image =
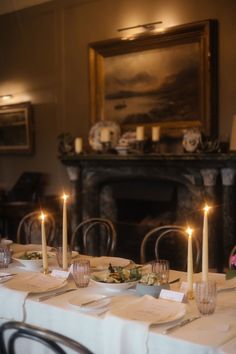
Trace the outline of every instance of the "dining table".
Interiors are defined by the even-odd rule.
[[[155,298],[149,295],[140,296],[136,291],[135,285],[128,288],[112,289],[107,286],[91,280],[88,286],[84,288],[77,288],[70,272],[66,278],[62,278],[56,262],[50,265],[51,274],[45,276],[41,270],[30,270],[15,260],[13,260],[6,269],[0,269],[0,323],[12,320],[22,321],[60,333],[79,342],[96,354],[222,354],[236,354],[236,278],[229,281],[225,279],[225,274],[210,273],[209,277],[218,283],[217,301],[214,313],[209,315],[201,315],[197,308],[195,299],[187,300],[184,296],[181,301],[174,299]],[[179,293],[186,281],[186,273],[173,270],[170,270],[170,280],[177,280],[169,286],[173,294]],[[22,340],[19,344],[20,353],[43,354],[49,354],[39,343],[26,343]],[[52,281],[52,288],[31,291],[27,286],[32,281],[38,282],[39,286],[43,276],[48,277],[48,285]],[[194,282],[201,277],[200,273],[194,275]],[[5,273],[15,274],[10,277],[2,277]],[[173,330],[168,332],[167,328],[177,325]],[[76,258],[86,258],[86,256],[77,254]],[[184,321],[192,318],[194,321]],[[74,353],[70,349],[67,353]],[[112,257],[111,262],[117,258]],[[16,285],[10,287],[11,283]],[[43,285],[47,284],[47,279]]]

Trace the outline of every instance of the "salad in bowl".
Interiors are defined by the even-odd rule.
[[[22,252],[16,253],[13,255],[13,260],[14,260],[20,263],[25,267],[32,270],[36,270],[40,269],[43,265],[43,261],[42,252],[40,251],[26,251]],[[53,259],[53,256],[55,259],[55,255],[53,253],[49,252],[47,252],[48,258],[49,261]]]
[[[105,288],[106,290],[117,291],[121,291],[129,288],[136,284],[141,278],[142,274],[141,273],[141,268],[139,267],[128,268],[118,267],[114,267],[110,264],[107,270],[105,271],[95,272],[91,274],[91,280],[98,285]]]

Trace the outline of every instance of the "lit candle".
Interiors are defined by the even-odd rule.
[[[156,142],[160,140],[160,126],[153,126],[152,129],[152,140],[153,142],[157,141]]]
[[[78,155],[79,154],[82,152],[83,145],[83,141],[81,137],[79,137],[75,139],[75,151]]]
[[[204,208],[203,207],[204,212],[203,229],[202,250],[202,281],[208,281],[208,213],[210,209],[210,207],[206,204]]]
[[[143,141],[144,139],[144,127],[142,126],[137,126],[136,129],[136,140],[139,141]]]
[[[103,143],[110,142],[111,138],[110,135],[110,131],[108,127],[104,127],[102,128],[101,129],[100,142],[105,142]]]
[[[48,266],[47,249],[46,237],[45,226],[45,221],[46,215],[42,212],[40,217],[41,219],[41,231],[42,247],[42,251],[43,265],[43,269],[46,274],[48,271]]]
[[[192,295],[191,294],[193,290],[193,261],[192,244],[192,235],[193,231],[189,226],[186,231],[186,232],[188,235],[188,247],[187,264],[187,289],[190,295]]]
[[[63,201],[63,219],[62,242],[62,247],[63,253],[62,257],[63,263],[63,270],[67,271],[68,267],[67,249],[68,245],[67,234],[67,203],[68,195],[64,194],[62,197]]]

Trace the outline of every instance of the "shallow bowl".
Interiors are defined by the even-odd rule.
[[[14,254],[12,259],[20,263],[25,267],[31,270],[39,270],[43,265],[43,259],[39,259],[29,260],[20,258],[26,253],[26,252],[20,252]],[[55,260],[55,256],[53,253],[49,253],[48,251],[48,262],[54,258]],[[42,253],[37,250],[38,251],[27,251],[27,255],[28,254],[36,252],[40,253]]]

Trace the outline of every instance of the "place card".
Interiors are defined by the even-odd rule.
[[[69,276],[70,275],[70,271],[65,271],[61,270],[53,269],[51,273],[51,277],[52,276],[59,278],[67,279]]]
[[[165,289],[162,289],[160,293],[159,298],[160,298],[173,301],[180,302],[184,302],[185,296],[185,294],[181,292],[174,291]]]

